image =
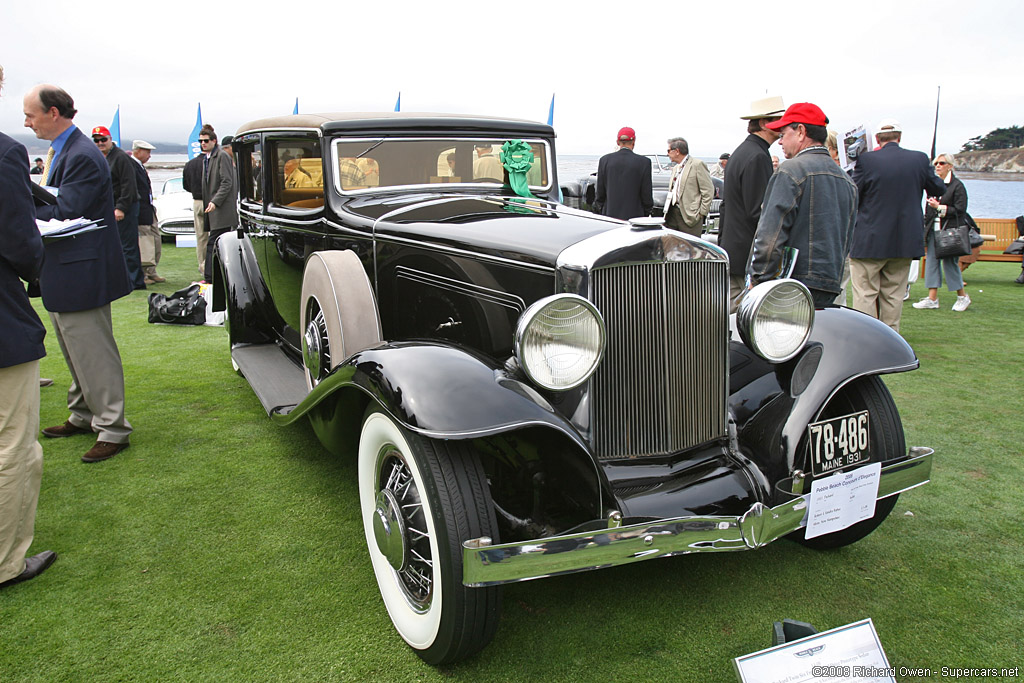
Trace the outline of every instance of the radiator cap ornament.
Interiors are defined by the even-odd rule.
[[[641,231],[661,229],[664,225],[664,219],[660,217],[640,217],[628,220],[632,231]]]

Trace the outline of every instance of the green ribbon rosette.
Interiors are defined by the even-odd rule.
[[[536,198],[530,193],[527,178],[527,174],[534,162],[534,154],[530,145],[522,140],[507,140],[502,146],[500,154],[500,160],[509,175],[509,182],[514,192],[518,195],[525,198]]]

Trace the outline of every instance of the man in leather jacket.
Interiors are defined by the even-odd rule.
[[[840,290],[845,259],[848,254],[857,211],[857,188],[840,167],[833,162],[825,145],[828,119],[819,107],[810,103],[798,103],[789,107],[779,121],[767,124],[768,128],[781,132],[780,142],[787,160],[769,180],[747,270],[752,285],[777,277],[783,260],[783,247],[790,247],[799,250],[792,276],[807,286],[817,308],[830,304]]]

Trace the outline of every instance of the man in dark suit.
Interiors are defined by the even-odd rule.
[[[739,118],[747,122],[747,136],[731,155],[725,168],[721,210],[719,244],[728,253],[730,264],[730,312],[735,313],[746,290],[745,274],[755,233],[759,222],[766,189],[773,170],[769,147],[781,137],[778,132],[766,126],[780,119],[786,108],[780,96],[769,96],[752,102],[748,113]]]
[[[217,136],[212,126],[207,124],[202,127],[199,138],[204,157],[203,197],[206,229],[208,237],[204,268],[204,281],[212,283],[213,267],[212,256],[218,236],[238,226],[237,203],[237,184],[234,166],[231,159],[217,144]]]
[[[156,270],[161,257],[161,238],[155,214],[155,209],[152,202],[153,198],[152,183],[145,165],[150,159],[154,146],[144,140],[134,140],[131,155],[135,162],[133,165],[139,197],[139,238],[138,242],[142,268],[146,284],[165,283],[166,279],[158,275]]]
[[[44,174],[43,183],[60,189],[55,204],[37,207],[37,217],[44,220],[84,218],[100,220],[102,229],[47,243],[40,282],[43,304],[47,308],[72,379],[68,394],[70,416],[64,424],[43,429],[44,436],[55,438],[97,432],[97,443],[81,457],[84,463],[109,459],[128,446],[132,428],[125,418],[124,370],[112,329],[110,302],[132,291],[117,229],[109,165],[100,150],[71,122],[76,112],[72,98],[63,90],[49,84],[34,87],[24,98],[25,126],[31,128],[39,139],[50,140],[53,157],[48,174]]]
[[[930,196],[942,196],[946,186],[935,173],[927,155],[922,152],[907,150],[900,147],[902,128],[895,119],[885,119],[879,125],[876,139],[881,148],[875,151],[859,154],[852,176],[859,192],[859,206],[850,253],[850,266],[854,308],[884,322],[898,332],[911,261],[924,255],[922,193],[926,192]]]
[[[45,356],[44,338],[45,330],[29,301],[23,282],[36,280],[43,261],[43,246],[34,218],[26,148],[0,132],[0,329],[0,415],[0,519],[0,588],[33,578],[50,566],[57,557],[51,550],[25,557],[33,538],[35,516],[43,466],[43,454],[37,439],[40,418],[39,359]],[[3,81],[3,70],[0,66],[0,87]]]
[[[631,218],[650,216],[653,206],[652,175],[650,160],[633,152],[635,141],[635,131],[628,127],[622,127],[617,136],[618,151],[605,155],[599,160],[595,202],[596,206],[603,215],[626,220]]]
[[[193,195],[193,212],[194,230],[196,238],[196,250],[199,276],[203,276],[205,272],[205,259],[207,248],[208,234],[205,227],[205,218],[203,198],[203,178],[205,155],[201,154],[189,160],[183,168],[183,189]]]

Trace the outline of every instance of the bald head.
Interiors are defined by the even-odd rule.
[[[39,139],[53,140],[66,130],[73,125],[72,120],[77,111],[74,107],[74,101],[68,93],[59,87],[48,84],[41,84],[34,87],[25,95],[23,105],[25,117],[25,127],[31,128]]]

